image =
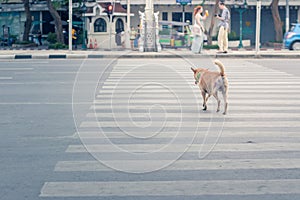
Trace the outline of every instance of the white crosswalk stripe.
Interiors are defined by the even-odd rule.
[[[60,160],[56,165],[54,171],[60,174],[73,173],[74,177],[46,180],[40,192],[40,197],[70,198],[75,197],[82,199],[93,197],[101,198],[148,199],[181,199],[189,199],[193,196],[205,200],[207,196],[232,195],[234,200],[245,197],[252,199],[265,199],[272,198],[276,195],[300,195],[300,179],[289,174],[289,170],[300,170],[300,137],[300,115],[299,98],[300,78],[284,72],[273,70],[251,63],[245,62],[242,66],[232,65],[230,60],[224,61],[229,81],[229,112],[225,117],[220,113],[215,113],[216,101],[210,98],[207,112],[200,111],[202,102],[199,90],[195,85],[189,65],[183,61],[178,61],[172,70],[164,67],[159,62],[150,66],[144,67],[141,61],[125,60],[126,64],[121,61],[112,70],[100,89],[96,90],[95,101],[90,106],[85,119],[78,128],[78,135],[83,143],[70,144],[66,150],[66,155],[72,155],[73,160]],[[128,171],[142,174],[129,174],[116,171],[128,167]],[[143,168],[160,170],[143,174]],[[88,178],[78,179],[82,174]],[[160,162],[166,164],[160,167]],[[196,99],[189,98],[194,95]],[[256,175],[252,177],[247,173]],[[92,154],[96,159],[91,158]]]
[[[176,195],[180,196],[185,195],[248,195],[271,194],[299,194],[300,192],[299,188],[300,182],[299,180],[285,180],[284,182],[281,180],[249,180],[245,181],[237,180],[231,180],[230,182],[222,180],[214,181],[209,180],[207,181],[148,181],[126,182],[47,182],[42,190],[42,196],[47,197],[51,196],[72,197],[76,196],[81,197],[100,196],[124,196],[125,193],[129,196],[146,196],[171,196]]]
[[[229,159],[225,160],[179,160],[172,165],[162,170],[203,170],[238,169],[280,169],[284,168],[289,169],[296,168],[300,168],[300,159],[292,159],[294,160],[286,159],[250,159],[252,160],[244,159]],[[112,171],[112,169],[103,166],[100,162],[96,161],[62,161],[58,162],[55,168],[55,171]],[[154,160],[142,160],[138,161],[134,161],[134,164],[140,166],[153,164]],[[124,161],[120,160],[118,161],[114,160],[113,162],[119,162],[120,165]],[[131,161],[126,161],[127,162],[133,162]]]

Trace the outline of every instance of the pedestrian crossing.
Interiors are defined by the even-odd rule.
[[[58,194],[58,196],[67,197],[71,196],[84,197],[96,196],[100,197],[119,196],[124,196],[126,193],[129,197],[136,196],[142,196],[146,195],[150,197],[161,196],[186,196],[217,195],[251,195],[274,194],[278,194],[280,190],[282,194],[291,194],[289,193],[299,194],[299,187],[300,181],[298,180],[288,179],[283,182],[280,180],[249,180],[245,181],[239,180],[232,180],[229,182],[225,180],[211,181],[213,180],[203,181],[151,181],[143,182],[145,181],[109,182],[63,182],[55,183],[51,182],[44,185],[49,189],[45,192],[45,196],[54,192]],[[224,191],[229,191],[225,193]]]
[[[54,169],[53,177],[45,182],[40,191],[40,198],[113,199],[259,199],[273,199],[279,196],[283,199],[299,199],[300,195],[300,134],[300,116],[299,97],[300,78],[284,72],[270,69],[248,61],[223,60],[229,81],[229,105],[228,115],[222,116],[222,104],[220,113],[216,113],[216,102],[212,97],[209,101],[207,111],[201,111],[202,100],[198,87],[194,85],[193,75],[190,69],[191,64],[179,59],[147,60],[142,59],[130,60],[125,59],[118,61],[101,87],[95,90],[95,99],[84,119],[77,128],[78,142],[68,146],[65,152],[71,159],[58,161]],[[201,60],[202,64],[213,70],[217,70],[210,61]]]

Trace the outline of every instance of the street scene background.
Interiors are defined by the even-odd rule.
[[[214,99],[209,100],[208,111],[202,112],[201,97],[198,87],[194,85],[194,79],[190,67],[204,67],[214,71],[219,70],[212,64],[213,60],[204,58],[150,58],[123,59],[65,59],[2,60],[0,66],[0,109],[1,113],[0,168],[0,199],[161,199],[299,199],[299,116],[299,59],[233,59],[219,58],[224,64],[229,83],[229,109],[227,116],[215,112],[216,104]],[[92,87],[94,95],[88,96]],[[81,98],[76,101],[74,94]]]

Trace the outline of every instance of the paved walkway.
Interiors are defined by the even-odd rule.
[[[90,109],[77,128],[81,143],[72,142],[65,151],[66,157],[57,162],[52,176],[45,181],[40,193],[42,198],[94,200],[98,199],[133,200],[180,200],[184,199],[193,200],[229,200],[262,199],[266,200],[283,199],[299,199],[300,180],[298,171],[300,167],[299,150],[299,135],[300,125],[297,121],[299,116],[299,101],[295,95],[299,89],[299,78],[284,72],[273,70],[251,62],[242,62],[228,59],[224,62],[230,81],[229,113],[225,117],[220,113],[215,112],[216,106],[213,99],[209,100],[208,111],[202,113],[199,89],[193,83],[189,66],[185,61],[180,59],[166,60],[155,60],[149,65],[142,65],[139,59],[128,60],[116,63],[101,89],[97,91],[95,100],[90,105]],[[92,77],[80,72],[79,79],[93,81]],[[166,66],[175,66],[172,70]],[[99,76],[95,76],[96,82]]]
[[[182,49],[176,50],[173,49],[169,50],[164,50],[160,52],[142,52],[127,50],[122,51],[118,50],[109,51],[107,50],[76,50],[72,51],[66,50],[29,50],[0,50],[0,59],[45,59],[49,58],[60,59],[58,58],[65,59],[65,58],[72,59],[81,58],[79,59],[88,58],[112,58],[116,57],[129,58],[171,58],[180,57],[195,58],[204,57],[211,56],[209,57],[247,58],[300,58],[300,51],[279,50],[275,50],[271,49],[263,50],[257,53],[252,49],[232,50],[225,54],[218,54],[216,50],[204,50],[202,54],[194,54],[190,51],[186,49]]]

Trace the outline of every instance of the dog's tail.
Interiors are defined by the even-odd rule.
[[[220,74],[221,76],[225,76],[225,70],[224,66],[220,61],[216,59],[214,62],[219,68],[220,70]]]

